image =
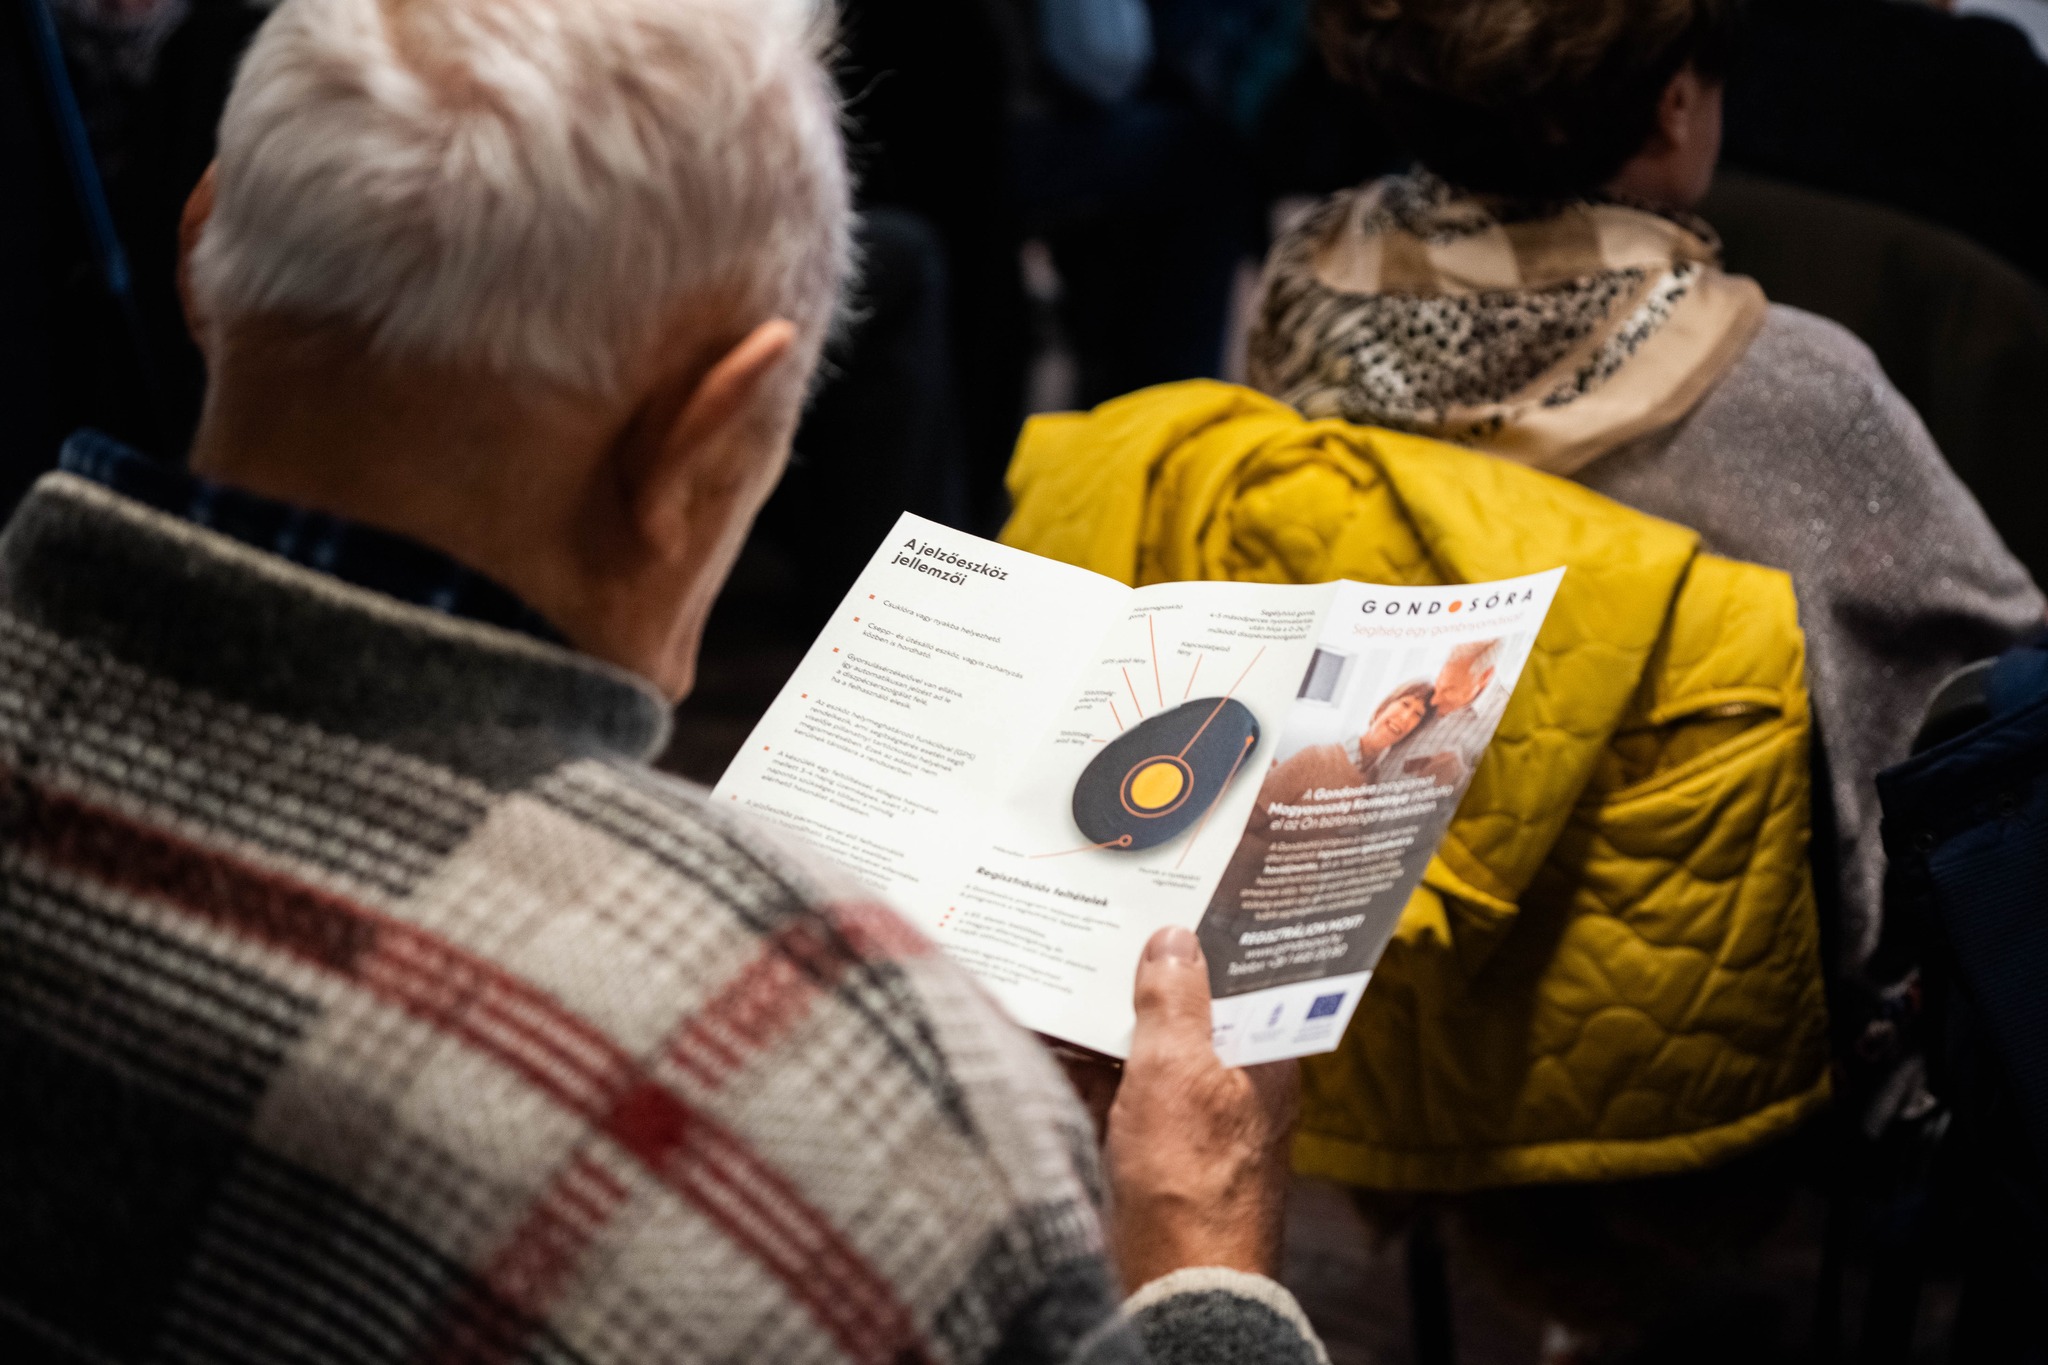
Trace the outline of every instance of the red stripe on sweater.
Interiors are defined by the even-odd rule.
[[[674,1032],[666,1049],[672,1061],[710,1090],[730,1083],[752,1055],[766,1051],[807,1018],[819,998],[837,988],[851,967],[870,960],[897,961],[934,952],[933,945],[887,908],[867,901],[829,904],[820,911],[831,931],[813,920],[795,921],[767,937],[759,954]]]
[[[713,1089],[730,1082],[751,1055],[766,1050],[808,1016],[820,994],[834,987],[854,961],[845,949],[829,942],[824,930],[814,922],[798,921],[774,933],[756,956],[727,985],[675,1031],[667,1048],[670,1057],[702,1084]]]
[[[654,1080],[602,1031],[526,980],[413,925],[65,793],[37,788],[20,839],[41,858],[127,892],[155,899],[223,930],[257,941],[342,977],[500,1062],[564,1108],[598,1128],[747,1252],[764,1263],[854,1360],[881,1363],[929,1358],[907,1311],[888,1282],[788,1180],[731,1133]],[[869,945],[880,947],[889,935],[871,915],[857,915]]]
[[[464,1292],[443,1310],[421,1358],[430,1365],[499,1365],[521,1357],[531,1342],[530,1324],[545,1320],[575,1275],[582,1258],[626,1200],[628,1191],[586,1152],[574,1157],[557,1175],[509,1237],[482,1267],[479,1286]],[[511,1306],[521,1317],[508,1324],[497,1306]]]

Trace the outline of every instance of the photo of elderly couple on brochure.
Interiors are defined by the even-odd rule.
[[[1531,636],[1510,635],[1449,643],[1373,645],[1350,655],[1319,649],[1302,682],[1299,703],[1260,788],[1249,823],[1198,929],[1218,997],[1367,968],[1402,910],[1402,891],[1414,885],[1439,842],[1500,720]]]

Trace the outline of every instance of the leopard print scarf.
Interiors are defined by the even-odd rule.
[[[1609,449],[1674,422],[1692,407],[1743,353],[1763,321],[1767,301],[1755,282],[1720,270],[1718,240],[1706,224],[1607,200],[1528,207],[1469,197],[1424,171],[1385,179],[1326,200],[1275,244],[1267,263],[1247,358],[1252,384],[1312,417],[1335,417],[1449,439],[1566,476]]]

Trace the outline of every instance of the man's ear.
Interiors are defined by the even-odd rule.
[[[710,365],[690,387],[657,395],[637,423],[644,446],[629,461],[627,494],[632,522],[645,543],[664,559],[678,559],[696,538],[692,528],[712,509],[695,503],[727,501],[748,492],[747,477],[759,471],[737,464],[759,458],[760,448],[753,429],[767,420],[765,409],[781,369],[794,352],[798,333],[794,324],[782,318],[761,323]]]
[[[1494,679],[1497,669],[1493,666],[1489,666],[1474,685],[1474,696],[1483,695]]]
[[[1652,143],[1670,151],[1687,151],[1698,134],[1700,106],[1707,97],[1706,83],[1691,65],[1687,64],[1674,74],[1659,100],[1656,131]]]
[[[196,301],[190,278],[191,258],[214,208],[217,162],[209,162],[201,178],[186,200],[179,223],[179,254],[176,281],[177,290],[189,334],[204,355],[208,347],[206,319]]]

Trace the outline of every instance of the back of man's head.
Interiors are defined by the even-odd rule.
[[[632,369],[683,307],[726,316],[732,325],[785,316],[814,348],[834,311],[848,256],[848,193],[833,86],[819,59],[830,23],[814,0],[285,0],[248,49],[222,121],[213,211],[190,261],[191,296],[209,331],[254,317],[361,335],[375,355],[608,394],[633,381]]]

